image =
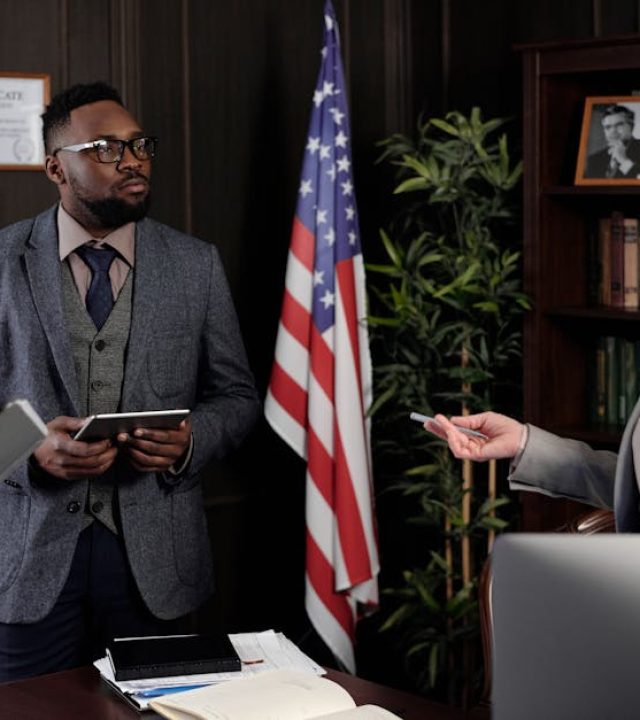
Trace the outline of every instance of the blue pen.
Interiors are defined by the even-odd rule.
[[[135,696],[143,698],[151,698],[160,697],[164,695],[182,692],[207,686],[211,683],[205,683],[201,684],[159,687],[143,690],[133,693]]]

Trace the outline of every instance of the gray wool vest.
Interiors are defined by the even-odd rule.
[[[107,320],[99,332],[96,328],[80,298],[70,269],[66,263],[66,269],[63,273],[63,287],[65,316],[71,344],[79,390],[79,412],[83,415],[118,412],[124,375],[124,365],[130,329],[132,304],[132,271],[128,276]],[[114,466],[102,476],[89,480],[85,509],[89,525],[94,517],[108,527],[114,533],[118,534],[118,494]]]

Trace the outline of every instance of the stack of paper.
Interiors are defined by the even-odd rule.
[[[137,709],[145,709],[151,700],[166,695],[243,677],[249,677],[268,670],[283,669],[298,670],[313,675],[323,675],[327,672],[298,648],[294,643],[279,632],[270,630],[261,632],[230,634],[229,637],[242,662],[242,670],[238,672],[216,673],[123,681],[116,681],[108,658],[101,658],[94,663],[104,680]]]

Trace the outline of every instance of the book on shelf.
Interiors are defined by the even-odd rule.
[[[622,337],[620,340],[620,393],[624,398],[621,409],[620,416],[620,424],[626,423],[635,405],[638,396],[637,379],[637,342]]]
[[[603,217],[598,220],[598,250],[597,254],[598,276],[599,276],[597,298],[598,304],[606,306],[611,305],[611,217]]]
[[[595,392],[592,397],[592,422],[597,425],[605,425],[607,421],[607,355],[605,338],[601,336],[597,338],[595,353],[595,360],[591,380],[591,387],[595,388]]]
[[[47,435],[47,427],[43,421],[28,401],[23,399],[19,399],[5,405],[0,412],[0,480],[4,479],[22,462],[26,459]]]
[[[611,234],[610,247],[611,269],[611,295],[610,302],[613,307],[624,307],[624,217],[621,212],[615,211],[611,214]]]
[[[587,304],[630,309],[640,309],[640,221],[638,217],[626,216],[621,211],[614,211],[609,216],[598,218],[595,224],[590,225],[587,235],[588,251],[588,259],[586,283]]]
[[[619,377],[619,367],[616,337],[611,336],[604,337],[606,360],[606,422],[610,425],[618,425],[619,401],[618,385]]]
[[[637,400],[640,389],[638,371],[640,363],[640,341],[614,336],[602,336],[597,339],[595,348],[590,365],[590,380],[593,393],[590,399],[591,422],[596,425],[622,426],[626,424]]]
[[[623,224],[624,252],[624,271],[623,275],[624,297],[624,308],[638,308],[639,300],[638,275],[638,219],[634,217],[623,217]]]
[[[587,297],[588,304],[591,306],[602,304],[601,297],[601,286],[602,266],[600,254],[599,219],[588,224],[587,233],[587,277],[586,281]]]
[[[168,720],[264,720],[270,718],[281,720],[401,720],[398,716],[376,705],[357,706],[350,694],[339,684],[328,679],[293,670],[284,669],[271,671],[248,678],[244,678],[160,698],[150,702],[150,708]]]

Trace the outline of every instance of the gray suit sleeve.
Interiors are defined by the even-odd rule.
[[[585,443],[574,440],[561,438],[534,426],[528,425],[529,436],[521,458],[509,478],[510,487],[514,490],[535,491],[553,497],[565,497],[603,508],[612,508],[617,454],[612,452],[595,450]]]
[[[249,432],[257,417],[260,406],[259,398],[247,360],[238,322],[225,275],[218,253],[214,246],[209,246],[211,270],[207,308],[200,339],[200,361],[197,396],[197,401],[191,416],[194,442],[193,454],[188,472],[198,472],[209,459],[221,457],[239,445]]]

